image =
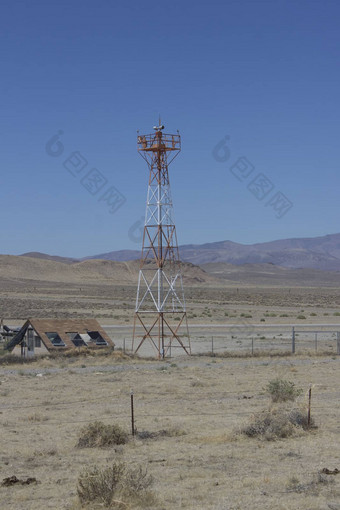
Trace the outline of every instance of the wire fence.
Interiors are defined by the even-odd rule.
[[[242,324],[244,325],[204,326],[192,326],[190,335],[191,353],[195,355],[211,354],[216,355],[220,354],[242,356],[295,354],[312,353],[325,353],[340,355],[340,325],[329,324],[299,325],[258,325]],[[132,337],[127,335],[128,331],[124,327],[110,326],[103,326],[118,348],[126,352],[132,352]],[[140,356],[153,356],[155,352],[150,341],[147,338],[138,352]],[[167,353],[170,358],[183,354],[183,349],[175,340]],[[184,337],[184,342],[188,344],[188,339]]]
[[[293,325],[285,324],[252,324],[245,321],[239,324],[198,324],[190,325],[190,335],[191,353],[195,355],[214,354],[212,355],[249,356],[315,353],[340,355],[340,324],[298,324]],[[127,353],[132,352],[132,326],[118,325],[104,325],[103,327],[115,344],[116,349],[120,349]],[[156,356],[155,349],[147,338],[137,353],[142,357]],[[184,354],[183,349],[175,339],[167,352],[167,357],[174,357]],[[136,329],[139,341],[145,331]],[[189,339],[183,336],[183,343],[188,347]]]
[[[149,418],[184,418],[197,417],[210,420],[217,416],[229,419],[233,417],[251,416],[250,411],[231,404],[244,399],[246,393],[248,398],[255,398],[255,401],[267,401],[269,396],[254,393],[254,387],[247,390],[243,389],[239,391],[208,392],[204,397],[194,398],[194,402],[197,409],[183,410],[170,410],[173,405],[177,407],[179,403],[188,398],[187,393],[176,395],[175,400],[172,392],[164,392],[163,398],[167,398],[166,410],[154,411],[154,396],[160,396],[158,392],[143,392],[141,396],[136,392],[135,412],[139,422],[147,422]],[[97,419],[105,422],[118,419],[130,421],[131,413],[129,407],[129,393],[113,398],[106,396],[101,398],[91,399],[72,400],[47,403],[38,403],[30,405],[24,404],[20,405],[16,402],[0,404],[0,411],[4,419],[11,419],[10,411],[29,409],[44,409],[44,413],[48,416],[48,412],[66,410],[72,405],[71,411],[79,403],[86,404],[86,409],[88,414],[93,404],[97,414],[96,418],[75,417],[56,419],[54,415],[43,421],[36,421],[35,426],[90,423]],[[325,413],[339,412],[336,405],[338,394],[333,387],[331,394],[327,394],[327,403],[323,397],[323,392],[314,394],[313,405],[313,411]],[[298,397],[297,402],[291,404],[293,408],[307,407],[308,391]],[[100,404],[101,400],[103,404],[114,404],[114,411],[109,413],[101,411]],[[203,411],[202,402],[209,404],[209,409]],[[153,408],[151,412],[144,408],[149,406]]]
[[[191,346],[193,354],[244,356],[289,353],[317,352],[321,353],[325,352],[336,355],[340,355],[340,325],[277,325],[265,326],[261,325],[237,327],[231,326],[192,326]],[[233,417],[247,416],[250,412],[240,408],[236,401],[247,398],[262,399],[263,396],[253,394],[255,389],[250,387],[235,391],[213,391],[205,389],[204,395],[195,397],[195,405],[198,404],[197,408],[177,410],[178,401],[185,403],[188,397],[187,393],[177,393],[175,399],[172,392],[144,390],[140,401],[136,392],[136,415],[140,425],[148,425],[150,419],[162,417],[167,418],[186,419],[195,418],[211,420],[218,416],[230,421]],[[25,400],[12,402],[0,398],[0,412],[3,421],[13,421],[16,411],[36,412],[40,409],[49,417],[44,421],[37,421],[36,426],[89,423],[94,420],[93,416],[74,416],[74,409],[85,406],[87,414],[93,409],[97,417],[106,422],[114,420],[128,421],[130,417],[129,406],[129,395],[114,395],[110,392],[109,397],[107,394],[93,398],[77,398],[29,403]],[[131,336],[127,336],[128,328],[113,326],[104,326],[118,348],[130,352],[132,343]],[[319,395],[313,402],[313,409],[318,413],[335,413],[337,393],[332,391],[326,401]],[[156,412],[149,407],[155,398],[166,398],[167,406],[161,411]],[[141,356],[155,353],[146,342],[140,352]],[[183,349],[172,347],[171,356],[183,355]],[[55,414],[49,415],[53,411],[63,411],[66,415],[56,419]],[[306,404],[306,395],[301,395],[300,404]],[[173,363],[168,363],[165,368],[171,367]]]
[[[203,417],[233,415],[249,415],[249,411],[241,411],[239,407],[230,406],[231,402],[244,399],[246,393],[248,398],[254,398],[254,387],[237,391],[208,392],[204,397],[194,398],[195,405],[198,404],[197,410],[184,411],[182,408],[180,411],[170,411],[172,405],[178,406],[178,402],[182,402],[188,399],[188,393],[176,394],[175,400],[172,392],[163,392],[162,396],[167,399],[167,412],[146,412],[145,407],[147,404],[154,408],[154,398],[159,396],[159,392],[143,392],[141,396],[136,393],[136,409],[140,418],[169,417],[185,417],[196,416]],[[99,403],[114,405],[115,412],[99,416],[104,421],[119,417],[122,418],[130,417],[129,404],[129,392],[124,395],[114,398],[106,396],[102,398],[74,400],[45,403],[45,402],[26,405],[24,402],[18,405],[18,402],[4,403],[0,403],[0,412],[6,416],[11,411],[30,409],[43,409],[44,412],[65,410],[71,405],[73,410],[76,404],[86,404],[87,413],[92,405],[98,410]],[[333,391],[327,398],[327,404],[320,394],[313,405],[313,409],[324,409],[335,410],[335,405],[337,401],[337,392]],[[94,418],[80,419],[59,420],[55,423],[82,423],[91,422],[95,419]],[[297,405],[307,405],[307,392],[298,397]],[[202,402],[208,403],[212,408],[217,407],[215,410],[202,411]],[[42,425],[47,425],[55,422],[53,420],[39,421],[35,424]],[[264,401],[269,398],[264,395],[255,395],[259,399]],[[227,410],[225,409],[221,410],[221,404],[227,406]],[[142,399],[140,402],[138,396]],[[150,398],[149,403],[147,398]],[[297,404],[292,404],[293,407]]]

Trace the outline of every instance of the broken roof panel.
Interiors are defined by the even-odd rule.
[[[22,341],[29,326],[31,325],[35,332],[41,339],[47,349],[59,348],[63,347],[71,349],[75,349],[75,344],[72,337],[73,333],[79,335],[79,337],[87,343],[83,338],[83,334],[87,338],[90,346],[99,345],[106,345],[114,347],[114,343],[100,325],[96,319],[33,319],[27,320],[19,332],[9,343],[5,349],[11,350]],[[105,342],[91,341],[90,332],[96,332]],[[56,344],[56,338],[58,341]]]

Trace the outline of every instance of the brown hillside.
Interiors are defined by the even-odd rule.
[[[84,284],[89,283],[99,283],[117,285],[133,285],[137,284],[139,265],[139,261],[118,262],[106,260],[88,260],[71,264],[67,264],[50,260],[22,256],[0,255],[0,279],[5,279],[45,281],[51,282]],[[214,275],[210,275],[199,267],[186,262],[183,266],[183,275],[184,283],[189,285],[204,284],[219,285],[219,280]]]

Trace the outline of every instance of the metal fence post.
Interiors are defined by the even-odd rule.
[[[131,415],[131,428],[132,436],[135,436],[135,428],[134,411],[134,399],[133,390],[131,390],[130,397]]]
[[[308,411],[307,420],[308,429],[309,427],[310,429],[311,419],[311,405],[312,391],[312,387],[310,387],[309,390]]]
[[[293,325],[292,330],[292,354],[296,353],[295,352],[295,328]]]
[[[337,354],[340,355],[340,332],[337,332]]]
[[[315,351],[317,352],[318,345],[317,342],[317,332],[315,332]]]
[[[251,346],[252,352],[252,357],[254,354],[254,339],[252,336],[252,348]]]
[[[212,335],[211,340],[211,351],[213,355],[214,353],[214,338]]]

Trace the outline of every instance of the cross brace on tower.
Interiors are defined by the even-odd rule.
[[[171,354],[171,349],[178,347],[183,349],[187,354],[191,354],[190,339],[189,335],[177,238],[173,215],[173,209],[168,170],[169,165],[181,150],[181,141],[179,133],[175,135],[163,133],[164,125],[154,126],[155,132],[147,135],[138,135],[137,140],[138,151],[148,164],[149,170],[149,180],[142,250],[139,274],[134,322],[132,350],[136,353],[147,339],[152,345],[159,359]]]

